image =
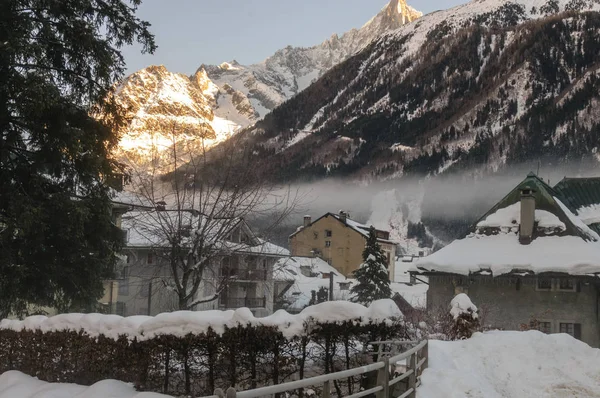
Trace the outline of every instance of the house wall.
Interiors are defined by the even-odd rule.
[[[124,316],[149,314],[153,316],[163,312],[178,311],[178,301],[176,293],[166,287],[164,282],[169,282],[172,278],[168,262],[154,253],[152,255],[153,264],[148,264],[149,249],[134,249],[130,248],[125,251],[129,257],[128,270],[128,276],[119,282],[118,302],[124,304]],[[237,255],[236,267],[240,269],[247,268],[251,259],[255,262],[253,266],[263,270],[263,259],[268,280],[258,281],[245,281],[241,282],[234,279],[230,282],[230,297],[241,298],[246,297],[266,297],[264,308],[250,308],[256,316],[267,316],[273,312],[273,265],[277,259],[263,256],[251,256]],[[220,271],[220,263],[205,271],[204,278],[198,290],[197,298],[213,296],[219,283]],[[200,311],[204,310],[233,309],[229,307],[223,307],[217,299],[197,305],[194,309]],[[150,284],[152,282],[151,299],[149,300]]]
[[[326,216],[305,227],[290,238],[290,251],[293,256],[303,256],[308,257],[313,256],[314,251],[320,253],[320,257],[329,263],[346,277],[351,277],[353,271],[357,269],[363,261],[362,255],[366,242],[366,238],[361,234],[337,220],[332,216]],[[380,242],[381,248],[390,253],[390,262],[388,265],[392,279],[394,274],[395,245]],[[331,237],[326,236],[327,229],[332,232]],[[329,247],[325,244],[328,240],[332,243]]]
[[[451,300],[457,294],[462,292],[467,293],[475,305],[480,308],[483,323],[488,326],[509,330],[519,330],[522,324],[528,324],[532,318],[552,323],[552,333],[559,333],[559,323],[581,323],[581,340],[594,347],[600,347],[600,300],[599,296],[600,284],[592,282],[589,278],[573,277],[578,283],[580,291],[558,291],[557,277],[553,281],[553,291],[540,291],[535,278],[501,277],[495,278],[483,276],[466,277],[446,275],[430,275],[429,280],[429,288],[427,294],[427,306],[429,310],[447,311]]]

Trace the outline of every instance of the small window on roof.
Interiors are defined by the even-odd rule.
[[[332,235],[332,231],[330,230],[326,230],[325,233],[326,237],[331,237]]]

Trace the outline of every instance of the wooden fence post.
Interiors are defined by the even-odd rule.
[[[236,396],[236,392],[235,388],[231,387],[229,387],[226,392],[226,398],[235,398]]]
[[[379,370],[377,380],[377,385],[383,387],[383,390],[376,393],[376,398],[388,398],[389,394],[389,358],[383,358],[384,367]]]
[[[321,397],[324,398],[330,398],[330,381],[328,380],[323,383],[323,389]]]
[[[417,359],[417,354],[415,351],[410,357],[410,361],[409,368],[413,372],[409,375],[408,380],[408,390],[412,389],[412,392],[407,396],[410,398],[416,398],[416,381],[417,371],[416,366],[417,362],[416,357]]]
[[[428,339],[424,347],[423,348],[423,355],[425,359],[422,369],[424,370],[425,369],[428,367],[428,348],[429,344]]]

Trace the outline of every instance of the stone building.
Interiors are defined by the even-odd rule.
[[[568,333],[594,347],[600,347],[600,178],[565,178],[553,188],[531,173],[525,179],[473,225],[467,236],[454,242],[435,253],[416,262],[412,271],[429,276],[429,289],[427,295],[428,310],[446,309],[453,296],[462,292],[467,293],[476,304],[485,309],[484,319],[485,325],[510,330],[517,330],[533,327],[547,333]]]
[[[352,220],[346,212],[341,211],[337,214],[327,213],[313,222],[310,216],[305,216],[303,225],[289,237],[289,247],[293,256],[320,257],[340,272],[347,277],[351,277],[353,271],[357,269],[363,261],[362,254],[365,247],[370,227]],[[396,249],[396,243],[390,240],[388,231],[376,230],[379,244],[387,256],[390,279],[393,279],[394,273]]]

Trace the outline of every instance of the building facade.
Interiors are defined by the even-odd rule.
[[[308,257],[315,256],[321,258],[347,277],[351,277],[353,271],[357,269],[363,261],[362,254],[365,247],[370,227],[352,220],[347,213],[341,212],[337,214],[327,213],[313,222],[310,216],[305,216],[303,226],[299,227],[297,231],[289,237],[289,245],[292,255]],[[379,244],[387,256],[390,279],[393,280],[396,254],[396,244],[390,240],[388,231],[376,230]]]
[[[412,271],[429,276],[429,289],[427,293],[427,308],[432,311],[446,311],[449,303],[457,293],[466,293],[483,311],[483,321],[486,326],[510,330],[534,328],[547,333],[567,333],[595,347],[600,347],[600,234],[600,178],[565,179],[552,188],[532,173],[528,177],[474,224],[467,236],[452,243],[434,254],[419,260]]]
[[[289,254],[286,250],[256,237],[244,219],[240,219],[219,232],[218,243],[219,253],[213,256],[208,267],[204,270],[198,291],[191,303],[198,303],[187,309],[194,310],[225,310],[247,307],[257,316],[266,316],[273,312],[274,281],[273,276],[273,268],[276,261]],[[118,276],[118,291],[116,302],[116,313],[123,316],[140,315],[156,315],[160,313],[180,310],[179,300],[174,288],[175,281],[171,266],[170,245],[160,236],[164,223],[156,227],[157,233],[147,226],[155,224],[157,210],[138,210],[123,214],[121,224],[127,236],[123,253],[125,259]],[[179,223],[178,228],[186,229],[189,223],[192,235],[197,216],[190,214],[183,217],[186,222]],[[162,210],[161,217],[169,211]],[[181,217],[171,215],[167,217]]]

